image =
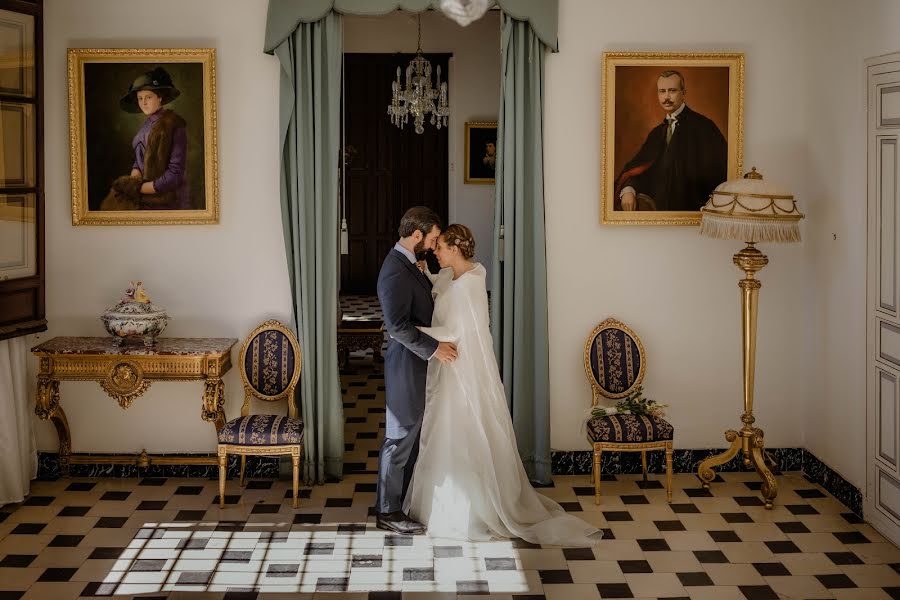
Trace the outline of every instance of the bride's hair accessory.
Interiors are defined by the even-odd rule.
[[[474,256],[475,250],[475,242],[474,237],[470,229],[464,225],[460,224],[452,224],[445,229],[441,235],[447,245],[457,247],[464,259],[469,260]]]

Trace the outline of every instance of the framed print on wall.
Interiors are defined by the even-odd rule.
[[[465,122],[465,163],[464,182],[468,184],[495,184],[497,132],[497,122]]]
[[[215,50],[209,48],[185,49],[68,49],[68,91],[73,225],[217,224],[218,214]]]
[[[651,225],[697,225],[700,221],[700,209],[718,184],[740,175],[742,163],[744,54],[739,53],[606,52],[603,56],[601,223],[606,224]]]

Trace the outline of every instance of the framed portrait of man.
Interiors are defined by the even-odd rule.
[[[464,182],[468,184],[495,184],[497,149],[497,122],[465,122],[465,163]]]
[[[77,49],[68,50],[68,86],[72,205],[72,225],[217,224],[219,216],[217,176],[215,50],[210,48],[172,49]]]
[[[700,221],[700,210],[717,185],[740,174],[743,156],[743,94],[744,54],[738,53],[606,52],[603,57],[601,223],[606,224],[644,225],[697,225]]]

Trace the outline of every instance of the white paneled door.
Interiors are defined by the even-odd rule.
[[[868,234],[867,308],[867,483],[864,517],[877,529],[896,544],[900,544],[900,405],[900,266],[898,260],[900,237],[898,230],[900,211],[900,104],[900,53],[867,60],[867,172]]]

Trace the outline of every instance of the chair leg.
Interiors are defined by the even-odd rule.
[[[245,482],[246,462],[247,458],[246,455],[241,455],[240,474],[239,483],[241,487],[245,487]]]
[[[295,509],[299,507],[298,493],[299,481],[299,468],[300,456],[292,456],[293,482],[293,508]]]
[[[668,444],[665,451],[666,469],[666,478],[667,500],[670,504],[672,501],[672,469],[673,449],[671,444]]]
[[[643,479],[643,481],[647,483],[648,478],[647,455],[646,450],[642,450],[641,453]]]
[[[221,450],[218,457],[219,463],[219,486],[220,508],[225,508],[225,487],[227,471],[227,453],[223,450]]]
[[[601,501],[600,483],[601,481],[601,461],[602,449],[595,446],[593,454],[593,467],[594,479],[595,501],[595,505],[600,505]]]

